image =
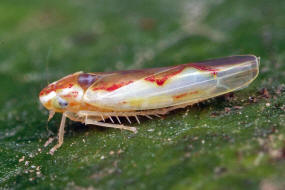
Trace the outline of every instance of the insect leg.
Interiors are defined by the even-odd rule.
[[[62,118],[58,134],[58,144],[57,144],[50,150],[50,154],[53,155],[55,151],[59,148],[60,148],[63,143],[64,135],[64,130],[66,118],[65,113],[63,113],[62,116]]]
[[[136,114],[135,116],[134,116],[139,124],[140,124],[140,122]]]
[[[152,117],[148,115],[143,115],[146,117],[150,119],[154,119]]]
[[[49,111],[49,115],[48,120],[49,121],[52,119],[55,114],[55,111]]]
[[[131,131],[135,133],[137,133],[137,129],[135,127],[131,127],[122,125],[114,124],[99,122],[95,120],[89,119],[86,116],[85,123],[86,125],[89,124],[101,126],[106,127],[115,128],[127,130]]]
[[[126,118],[131,125],[131,122],[128,116],[125,115]]]
[[[104,122],[105,122],[105,119],[101,113],[101,117]]]
[[[118,116],[116,116],[116,118],[121,125],[121,122]]]
[[[111,116],[109,116],[109,120],[110,119],[113,124],[114,122]]]

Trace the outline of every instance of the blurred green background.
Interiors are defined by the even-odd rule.
[[[27,0],[1,0],[0,5],[0,189],[184,189],[249,189],[278,190],[285,189],[285,114],[285,65],[285,0],[241,0],[237,1],[229,0],[142,0],[138,1],[128,0],[92,0],[49,1]],[[49,83],[71,73],[82,70],[88,72],[167,66],[236,54],[254,54],[261,57],[261,73],[253,84],[231,96],[219,97],[189,108],[173,111],[164,118],[152,120],[143,119],[138,134],[117,130],[84,125],[73,122],[68,122],[64,145],[52,156],[47,153],[56,142],[48,147],[44,147],[45,142],[56,135],[60,120],[60,114],[47,124],[47,112],[38,102],[38,92]]]

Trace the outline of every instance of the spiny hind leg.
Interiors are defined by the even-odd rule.
[[[86,117],[85,122],[86,125],[89,124],[100,126],[106,127],[115,128],[126,130],[131,131],[135,133],[137,133],[137,129],[135,127],[131,127],[123,125],[113,124],[101,122],[97,121],[93,119],[88,119],[90,118]]]
[[[62,116],[62,118],[58,134],[58,144],[57,144],[50,150],[50,154],[53,155],[55,151],[59,148],[60,148],[63,143],[64,135],[64,130],[66,118],[65,113],[63,113]]]

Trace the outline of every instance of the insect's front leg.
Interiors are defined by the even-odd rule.
[[[135,133],[137,133],[137,129],[135,127],[131,127],[123,125],[113,124],[101,122],[97,121],[93,119],[89,119],[88,116],[86,116],[85,121],[85,125],[90,124],[100,126],[106,127],[115,128],[126,130],[131,131]]]
[[[64,135],[64,130],[66,118],[65,113],[63,113],[62,116],[62,118],[58,134],[58,144],[57,144],[50,150],[50,154],[53,155],[55,151],[59,148],[60,148],[63,143]]]

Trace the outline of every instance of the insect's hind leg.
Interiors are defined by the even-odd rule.
[[[64,135],[64,130],[66,118],[65,113],[63,113],[62,116],[62,118],[58,134],[58,144],[57,144],[50,150],[50,154],[53,155],[55,151],[59,148],[60,148],[63,143]]]
[[[101,126],[106,127],[115,128],[122,129],[134,132],[135,133],[137,133],[137,129],[135,127],[131,127],[123,125],[113,124],[101,122],[97,121],[93,119],[88,119],[90,118],[86,117],[85,122],[86,125],[89,124]]]

